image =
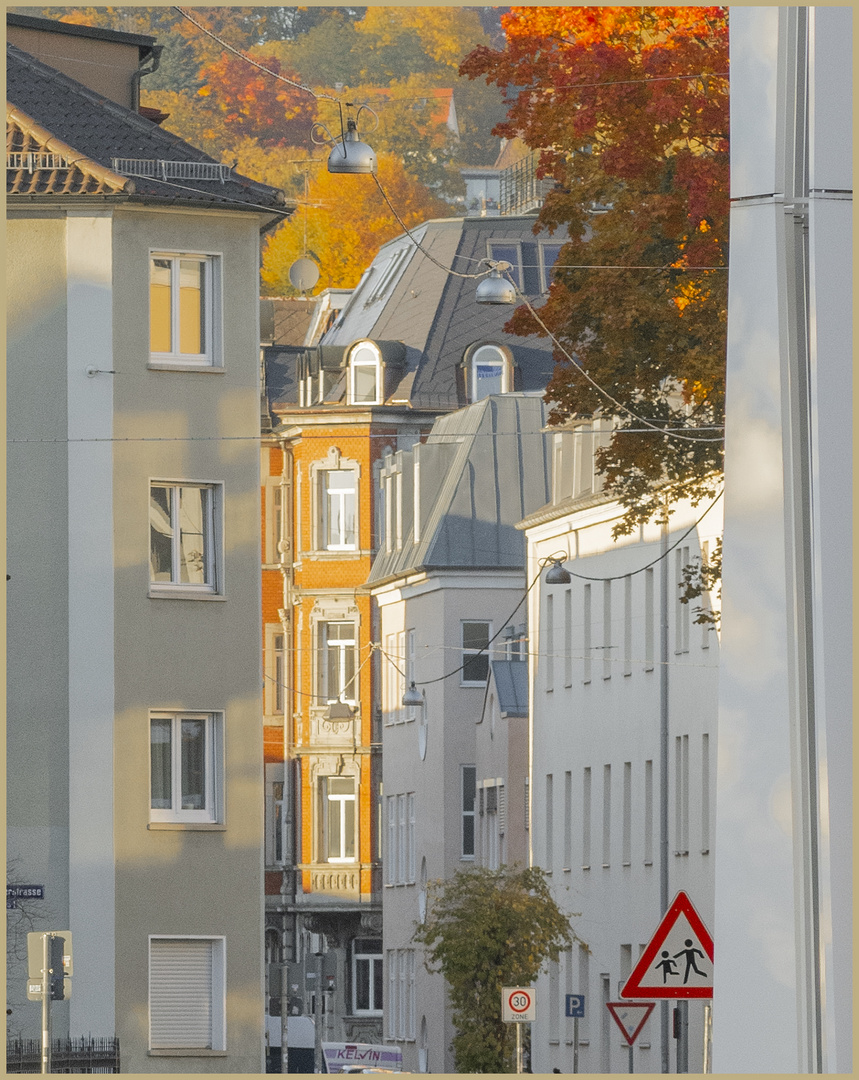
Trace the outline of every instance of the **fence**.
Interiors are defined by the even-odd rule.
[[[84,1037],[52,1040],[51,1073],[120,1073],[119,1039],[115,1038],[91,1038]],[[41,1041],[37,1039],[7,1039],[6,1074],[29,1073],[41,1073]]]

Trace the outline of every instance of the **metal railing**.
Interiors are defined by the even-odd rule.
[[[538,179],[536,173],[539,158],[539,154],[535,151],[500,172],[499,177],[500,192],[499,197],[499,212],[502,216],[507,215],[524,214],[541,207],[546,195],[554,186],[552,179]]]
[[[144,159],[114,158],[110,162],[112,170],[124,176],[148,177],[158,179],[217,180],[223,183],[231,178],[232,167],[225,164],[201,162],[173,161],[158,159]]]
[[[30,173],[41,169],[56,170],[67,170],[72,167],[64,155],[51,152],[18,152],[7,152],[7,170],[25,170]]]
[[[51,1073],[119,1074],[120,1070],[120,1059],[119,1040],[115,1038],[80,1038],[53,1039],[51,1047]],[[42,1052],[41,1039],[7,1038],[6,1074],[40,1073]]]

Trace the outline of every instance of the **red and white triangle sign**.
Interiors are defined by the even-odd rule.
[[[678,999],[709,998],[713,997],[713,940],[686,893],[682,891],[675,897],[620,993],[621,998],[667,998]]]
[[[655,1006],[655,1002],[608,1002],[607,1007],[624,1035],[628,1045],[632,1046]]]

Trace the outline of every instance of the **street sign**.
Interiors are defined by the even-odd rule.
[[[565,1016],[569,1018],[584,1018],[585,1014],[585,995],[577,995],[567,994],[565,997]]]
[[[18,906],[18,901],[23,899],[34,900],[39,900],[44,899],[44,895],[45,889],[44,885],[25,885],[18,884],[14,885],[7,885],[7,909],[16,909]]]
[[[675,897],[620,993],[623,999],[647,998],[674,999],[713,998],[713,940],[686,893],[681,891]]]
[[[508,1023],[530,1022],[536,1019],[535,989],[528,987],[522,988],[502,988],[502,1021]]]
[[[73,975],[72,956],[72,933],[66,929],[57,931],[33,932],[27,933],[28,965],[28,977],[32,980],[41,980],[43,964],[43,940],[46,933],[64,939],[63,952],[63,971],[65,978]]]
[[[648,1018],[655,1007],[655,1002],[608,1002],[607,1007],[615,1021],[620,1028],[628,1045],[631,1047],[643,1028]]]

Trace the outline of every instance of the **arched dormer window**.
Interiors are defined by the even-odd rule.
[[[363,341],[354,346],[349,355],[349,404],[360,405],[371,405],[382,404],[382,365],[381,354],[377,346],[369,341]]]
[[[510,392],[513,388],[513,365],[511,355],[505,347],[491,343],[480,343],[470,348],[466,354],[465,362],[468,384],[468,396],[470,402],[476,402],[491,395]]]

